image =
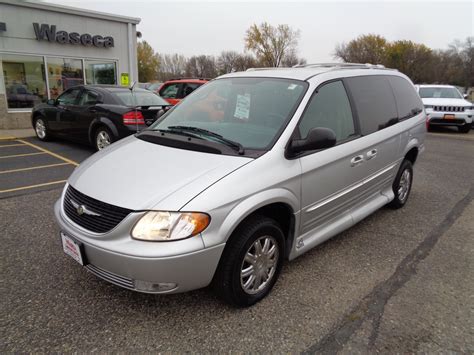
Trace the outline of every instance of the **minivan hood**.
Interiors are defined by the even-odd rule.
[[[228,174],[253,160],[252,158],[205,153],[168,147],[144,141],[131,136],[114,144],[106,149],[95,154],[80,165],[71,176],[68,181],[75,189],[92,198],[117,206],[134,210],[145,210],[149,209],[178,211],[189,201],[209,186]]]
[[[463,99],[439,98],[423,98],[422,101],[424,105],[430,105],[435,106],[439,105],[448,106],[469,106],[473,105],[468,101]]]

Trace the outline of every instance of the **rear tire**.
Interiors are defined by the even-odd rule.
[[[393,200],[389,203],[389,207],[396,209],[402,208],[406,203],[410,194],[412,185],[413,177],[413,167],[410,161],[405,159],[402,163],[397,174],[392,187],[395,196]]]
[[[43,116],[40,116],[34,119],[34,128],[37,138],[42,141],[48,141],[51,139],[51,135],[47,126],[46,121]]]
[[[272,219],[259,215],[254,215],[237,228],[229,240],[222,255],[213,283],[214,289],[226,303],[239,307],[249,307],[262,299],[270,292],[278,278],[284,259],[284,235],[278,223]]]
[[[94,133],[94,137],[93,144],[96,151],[99,151],[105,148],[111,144],[115,141],[115,138],[111,131],[107,127],[103,126],[100,126],[100,127],[96,129]]]
[[[459,132],[464,133],[468,133],[471,129],[471,125],[469,124],[464,124],[466,125],[460,126],[458,128]]]

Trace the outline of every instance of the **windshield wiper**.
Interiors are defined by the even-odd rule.
[[[193,138],[200,139],[202,140],[203,138],[198,135],[187,132],[182,131],[184,130],[179,130],[171,128],[167,129],[151,129],[149,128],[144,130],[141,132],[150,131],[156,131],[164,133],[175,134]]]
[[[179,125],[175,126],[170,126],[167,128],[175,132],[175,130],[184,131],[194,132],[206,135],[212,137],[225,144],[237,150],[239,155],[243,155],[245,152],[243,145],[238,142],[230,140],[217,133],[204,129],[196,127],[188,126],[182,126]]]

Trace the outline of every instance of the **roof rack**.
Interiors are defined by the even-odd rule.
[[[343,68],[355,68],[378,69],[386,69],[384,65],[379,64],[363,63],[339,63],[335,62],[337,63],[317,63],[303,64],[299,64],[292,67],[295,68],[338,68],[336,69]]]

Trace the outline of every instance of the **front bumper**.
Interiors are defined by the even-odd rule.
[[[130,229],[137,217],[127,218],[109,233],[102,235],[94,235],[83,230],[67,218],[62,210],[61,199],[56,202],[54,209],[55,216],[62,232],[82,244],[85,258],[85,267],[97,276],[119,286],[136,291],[148,293],[179,293],[204,287],[210,284],[215,272],[225,244],[205,248],[200,236],[173,242],[149,242],[134,240],[129,236]],[[165,290],[163,285],[173,285]]]
[[[470,111],[464,112],[447,112],[427,110],[426,112],[429,125],[446,126],[463,126],[467,124],[471,125],[473,122],[473,115]],[[454,116],[454,118],[445,118],[448,116]]]

